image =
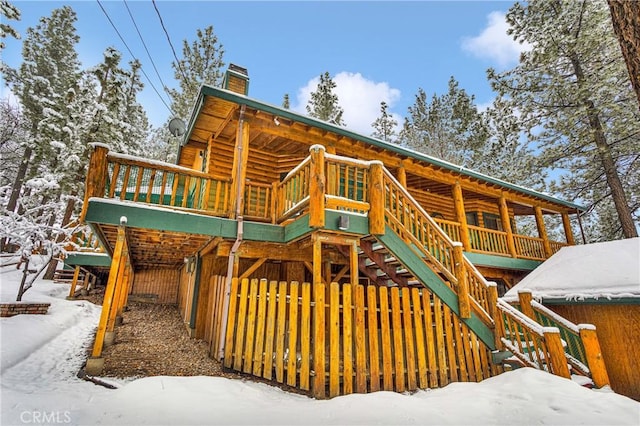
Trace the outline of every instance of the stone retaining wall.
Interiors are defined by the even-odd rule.
[[[0,317],[10,317],[21,314],[46,314],[51,303],[45,303],[16,302],[12,303],[0,303]]]

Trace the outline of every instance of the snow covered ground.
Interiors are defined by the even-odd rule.
[[[112,390],[78,379],[75,375],[84,362],[85,348],[91,344],[101,309],[85,301],[65,301],[69,286],[38,280],[24,296],[24,301],[42,301],[51,303],[48,316],[24,315],[0,319],[1,341],[1,425],[46,424],[105,425],[369,425],[640,425],[640,403],[606,390],[590,390],[570,381],[528,368],[516,370],[479,383],[455,383],[441,389],[405,394],[382,392],[365,395],[356,394],[322,401],[288,393],[265,384],[214,377],[153,377],[134,380],[108,380],[119,388]],[[0,297],[2,301],[15,301],[20,276],[12,266],[0,269]]]

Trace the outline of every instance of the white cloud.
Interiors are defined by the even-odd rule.
[[[385,82],[375,82],[364,77],[359,73],[343,72],[342,71],[331,78],[336,84],[334,92],[338,97],[339,105],[344,109],[343,119],[348,129],[364,135],[370,135],[372,131],[371,125],[380,114],[380,105],[382,101],[386,102],[390,110],[400,98],[400,90],[392,88]],[[315,91],[319,82],[319,76],[312,79],[303,87],[298,90],[296,104],[292,106],[292,110],[307,115],[306,106],[310,98],[311,93]],[[394,118],[401,124],[401,119],[400,115],[393,113]]]
[[[467,37],[462,40],[462,48],[477,57],[494,61],[500,67],[504,67],[518,62],[519,58],[521,52],[530,50],[532,46],[527,43],[522,44],[514,40],[507,32],[509,26],[505,18],[505,13],[498,11],[494,11],[487,16],[488,20],[487,25],[480,34],[474,37]]]

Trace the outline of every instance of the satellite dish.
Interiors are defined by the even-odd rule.
[[[173,136],[179,137],[185,134],[186,128],[184,122],[180,119],[176,117],[176,118],[171,119],[168,125],[170,132]]]

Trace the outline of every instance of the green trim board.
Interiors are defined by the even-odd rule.
[[[321,229],[331,231],[340,231],[344,233],[362,235],[367,235],[369,227],[368,217],[357,214],[327,209],[325,212],[325,226]],[[300,238],[308,234],[317,229],[309,226],[309,214],[304,214],[294,221],[284,226],[284,238],[282,242],[286,243]],[[345,216],[349,218],[349,226],[347,230],[341,230],[338,223],[340,216]]]
[[[543,263],[542,261],[531,260],[527,259],[521,259],[503,256],[485,254],[481,253],[464,252],[465,255],[474,266],[482,266],[516,270],[529,271],[533,270]]]
[[[90,198],[85,219],[88,223],[119,225],[121,217],[125,216],[127,220],[126,226],[131,227],[205,235],[235,239],[237,234],[237,221],[229,219],[175,210],[158,206],[126,202],[118,200],[98,198]],[[255,222],[244,222],[244,239],[259,241],[284,242],[284,230],[282,226]]]
[[[389,226],[385,226],[385,235],[377,236],[377,238],[389,251],[394,256],[431,291],[447,305],[455,314],[459,316],[459,304],[457,295],[447,286],[437,274],[430,269],[420,256],[411,249]],[[472,312],[470,318],[460,318],[483,342],[490,350],[495,350],[495,341],[493,331],[489,328]]]
[[[92,224],[102,224],[119,225],[121,217],[125,216],[127,220],[126,227],[132,227],[215,236],[231,239],[235,239],[237,235],[237,221],[230,219],[205,215],[138,203],[123,202],[118,200],[97,198],[90,198],[85,221]],[[308,225],[308,213],[284,226],[257,222],[243,221],[243,240],[286,243],[299,238],[315,230]],[[339,231],[338,223],[340,216],[349,216],[349,228],[347,232],[353,234],[366,235],[368,231],[368,218],[362,215],[334,210],[325,210],[325,230]]]
[[[586,208],[577,204],[557,198],[474,171],[401,146],[356,133],[335,125],[303,115],[295,113],[290,110],[265,103],[231,91],[210,86],[202,85],[195,105],[203,105],[205,95],[214,97],[241,105],[246,105],[252,108],[340,135],[358,140],[370,145],[449,170],[453,172],[496,185],[573,209],[586,212]],[[189,140],[194,129],[195,120],[201,108],[194,108],[194,115],[190,118],[189,127],[181,144]]]
[[[64,266],[83,266],[106,267],[110,267],[111,263],[111,258],[105,253],[93,253],[73,252],[69,252],[67,256],[64,261]]]

